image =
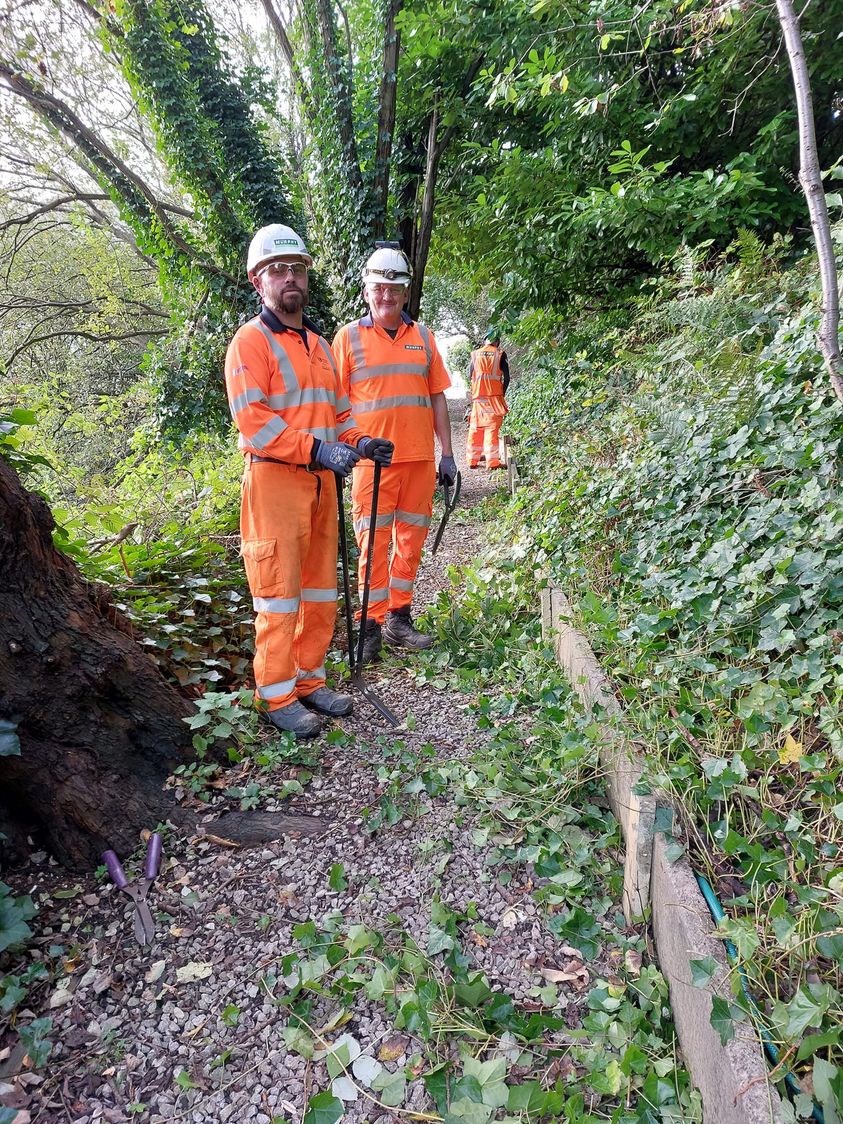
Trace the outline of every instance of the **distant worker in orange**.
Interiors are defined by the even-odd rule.
[[[414,584],[432,517],[433,496],[437,481],[453,483],[456,475],[447,402],[443,393],[451,382],[431,331],[404,312],[412,274],[409,262],[397,243],[379,243],[361,271],[368,314],[338,330],[333,346],[343,387],[348,394],[355,417],[372,433],[395,446],[391,465],[381,476],[363,660],[366,664],[378,658],[383,642],[397,648],[422,649],[431,647],[433,640],[413,627],[411,612]],[[372,465],[359,464],[353,474],[352,495],[354,529],[359,549],[359,586],[362,593],[367,557],[373,483]],[[435,466],[434,432],[441,443],[442,454],[437,473]]]
[[[241,548],[256,616],[255,680],[257,697],[265,702],[273,726],[301,738],[316,736],[323,726],[320,715],[341,716],[352,712],[352,697],[327,688],[324,660],[334,630],[337,596],[337,498],[334,474],[345,478],[362,456],[388,464],[393,449],[389,441],[366,436],[356,423],[340,383],[331,347],[304,313],[308,297],[308,271],[313,261],[298,233],[283,224],[272,224],[256,232],[247,254],[247,274],[262,300],[261,313],[238,330],[228,348],[225,367],[228,400],[245,460],[241,497]]]
[[[487,469],[505,467],[500,459],[499,447],[501,426],[508,410],[504,397],[509,385],[510,375],[507,357],[499,345],[500,335],[497,329],[491,328],[486,333],[484,345],[471,352],[469,371],[470,391],[472,401],[467,440],[466,460],[469,468],[478,468],[483,457]]]

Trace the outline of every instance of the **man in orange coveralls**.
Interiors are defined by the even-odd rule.
[[[486,334],[485,343],[471,353],[469,375],[472,404],[467,439],[466,460],[469,468],[478,468],[481,457],[485,458],[485,467],[489,469],[504,467],[500,460],[499,447],[501,425],[508,410],[504,397],[510,381],[509,369],[506,354],[499,346],[500,336],[496,329],[490,328]]]
[[[261,313],[238,330],[228,348],[225,370],[228,399],[246,462],[241,493],[242,554],[256,614],[255,694],[267,704],[269,720],[279,729],[303,738],[317,735],[324,724],[319,715],[342,716],[352,712],[352,698],[325,686],[324,658],[332,637],[336,615],[337,499],[334,475],[345,477],[362,456],[389,464],[393,448],[389,441],[366,436],[355,422],[328,343],[304,314],[312,259],[299,235],[286,225],[273,224],[258,231],[248,248],[247,274],[262,300]]]
[[[342,383],[357,419],[371,432],[395,445],[391,466],[382,474],[376,522],[369,607],[362,661],[367,664],[378,657],[383,641],[394,647],[421,649],[430,647],[434,641],[413,627],[411,609],[414,583],[430,525],[437,474],[434,463],[434,431],[443,449],[438,471],[438,481],[453,483],[456,476],[447,403],[443,392],[451,383],[431,332],[404,312],[411,276],[411,265],[396,243],[380,243],[363,268],[364,295],[370,313],[338,330],[333,346]],[[355,533],[359,549],[359,581],[361,596],[367,558],[373,482],[371,466],[358,465],[353,477],[352,506]]]

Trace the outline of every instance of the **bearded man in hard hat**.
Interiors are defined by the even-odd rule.
[[[298,233],[286,226],[274,223],[259,230],[249,245],[246,272],[262,300],[261,313],[238,330],[228,348],[225,370],[228,399],[245,459],[241,496],[241,548],[256,615],[255,683],[257,697],[265,703],[273,726],[303,739],[318,734],[324,723],[320,715],[341,716],[351,713],[352,697],[327,688],[324,659],[332,637],[336,615],[337,503],[335,476],[346,477],[362,456],[390,463],[391,442],[365,435],[354,420],[346,394],[342,391],[331,347],[304,313],[308,297],[308,271],[313,261]]]
[[[453,484],[457,470],[452,454],[450,421],[444,391],[451,382],[430,330],[403,312],[411,279],[411,265],[396,243],[381,243],[362,268],[364,295],[370,313],[338,330],[333,346],[342,382],[356,417],[371,432],[395,445],[391,464],[380,483],[363,660],[365,664],[377,658],[383,641],[392,647],[423,649],[432,646],[433,640],[413,627],[411,609],[414,584],[432,515],[433,496],[437,480]],[[358,464],[353,478],[352,497],[354,528],[359,550],[359,578],[361,598],[368,551],[368,533],[372,504],[373,470]],[[435,467],[434,432],[443,450],[437,474]]]
[[[469,468],[478,468],[482,457],[487,469],[502,468],[499,449],[501,425],[508,411],[505,398],[510,379],[510,373],[506,353],[500,347],[500,335],[496,328],[490,328],[486,333],[485,342],[471,353],[469,369],[471,408],[467,438],[466,460]]]

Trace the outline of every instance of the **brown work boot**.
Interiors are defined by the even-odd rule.
[[[383,631],[383,640],[391,647],[407,648],[415,650],[422,650],[430,648],[434,643],[433,638],[422,633],[413,626],[410,610],[389,611],[386,621]]]
[[[369,665],[379,659],[382,647],[382,633],[381,624],[377,621],[370,619],[366,621],[362,654],[362,662],[363,666]]]

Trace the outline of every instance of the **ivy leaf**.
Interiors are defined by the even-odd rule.
[[[720,1036],[721,1045],[725,1045],[735,1037],[735,1023],[741,1020],[743,1012],[733,1004],[723,997],[714,995],[712,999],[712,1006],[710,1018],[710,1024]]]
[[[403,1102],[406,1091],[406,1075],[403,1067],[394,1073],[390,1073],[384,1069],[376,1076],[372,1082],[371,1088],[380,1093],[380,1100],[389,1107],[397,1107]]]
[[[328,881],[330,889],[336,892],[341,892],[347,889],[347,882],[344,876],[345,872],[343,863],[334,863],[331,868]]]
[[[454,938],[442,929],[432,924],[431,925],[428,940],[427,949],[428,955],[435,955],[439,953],[453,949],[455,945]]]
[[[691,960],[690,962],[693,986],[700,988],[706,988],[718,969],[718,963],[714,958],[709,956],[703,959]]]
[[[843,1105],[843,1070],[821,1058],[816,1058],[813,1067],[813,1084],[814,1092],[824,1111],[826,1124],[841,1124],[841,1116],[838,1111]]]
[[[303,1124],[337,1124],[343,1115],[344,1109],[342,1101],[328,1092],[322,1092],[310,1098],[308,1102],[308,1107],[303,1120]]]

